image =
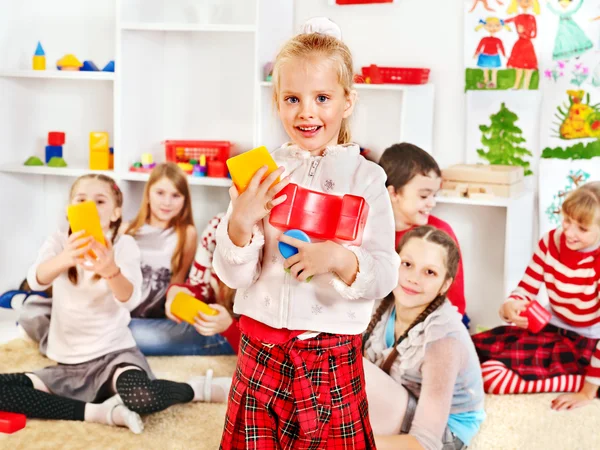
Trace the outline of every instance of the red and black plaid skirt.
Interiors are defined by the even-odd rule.
[[[514,326],[501,326],[472,336],[481,363],[491,360],[498,360],[526,380],[539,380],[561,375],[576,374],[584,375],[594,353],[598,340],[586,338],[572,331],[562,329],[548,324],[540,333],[534,334],[525,329]]]
[[[334,335],[323,333],[314,338],[303,340],[294,339],[283,345],[266,345],[243,334],[235,374],[230,392],[221,449],[289,450],[294,449],[376,449],[369,420],[361,352],[361,336]]]

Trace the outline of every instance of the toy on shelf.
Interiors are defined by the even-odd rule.
[[[57,61],[57,69],[65,71],[79,71],[83,65],[73,54],[68,54],[64,56],[64,57]]]
[[[231,145],[230,141],[212,141],[190,140],[164,140],[165,148],[166,160],[172,162],[176,163],[187,173],[192,174],[194,169],[194,164],[190,163],[195,160],[196,165],[204,155],[204,161],[217,161],[225,164],[229,156]]]
[[[83,71],[99,71],[99,69],[94,62],[90,60],[85,60],[87,61],[84,61],[82,66],[80,70]]]
[[[45,161],[47,165],[52,158],[63,158],[63,146],[65,143],[65,132],[60,132],[52,131],[48,133],[48,138],[47,140],[48,144],[45,148]]]
[[[114,60],[112,60],[108,62],[102,70],[104,72],[115,72],[115,64]]]
[[[362,67],[362,77],[367,84],[382,84],[386,83],[393,84],[426,84],[428,81],[430,69],[422,68],[381,67],[373,64],[367,67]]]
[[[263,67],[263,76],[264,80],[268,82],[272,81],[273,63],[271,62],[267,62]]]
[[[90,170],[112,170],[114,167],[114,156],[109,145],[109,136],[108,132],[90,132],[89,147],[90,152],[89,165]]]
[[[153,159],[153,155],[150,153],[143,153],[141,158],[141,162],[137,161],[130,167],[130,171],[134,172],[149,173],[156,167],[156,163]]]
[[[0,411],[0,433],[11,434],[22,429],[26,426],[26,416],[22,414],[9,412],[4,412]]]
[[[278,166],[268,151],[266,147],[263,146],[250,150],[228,159],[226,163],[233,182],[239,193],[244,192],[256,172],[262,167],[266,165],[268,169],[263,176],[262,181],[271,173],[277,170]],[[279,178],[273,183],[274,184],[279,183]]]
[[[32,61],[32,66],[33,70],[46,70],[46,60],[45,53],[42,46],[40,42],[38,42]]]
[[[202,154],[199,161],[193,160],[189,161],[193,166],[193,176],[202,177],[208,176],[207,175],[207,168],[206,155]]]
[[[65,144],[66,140],[66,136],[64,132],[52,131],[48,133],[48,145],[53,146],[61,146]]]
[[[69,205],[67,209],[67,215],[71,231],[74,233],[85,230],[84,237],[90,236],[100,244],[105,246],[106,244],[97,207],[95,202],[91,200],[88,200],[80,203]],[[95,253],[91,250],[87,253],[94,258],[96,257]]]
[[[65,160],[61,157],[52,157],[47,164],[48,167],[61,168],[67,167],[67,164]]]
[[[228,176],[228,172],[227,167],[225,163],[216,159],[217,158],[211,158],[207,163],[207,176],[210,177],[221,178],[225,178]]]
[[[362,236],[368,216],[369,206],[363,197],[347,194],[343,196],[332,195],[303,188],[290,182],[277,196],[286,195],[286,200],[272,209],[269,220],[272,226],[282,229],[296,229],[301,230],[313,238],[336,241],[348,244],[360,245],[362,241]]]
[[[183,292],[178,292],[176,295],[171,305],[171,313],[178,318],[192,325],[196,325],[194,319],[197,317],[199,312],[209,315],[214,316],[219,314],[219,312],[200,300]]]
[[[537,333],[541,331],[549,322],[551,318],[551,313],[547,310],[537,301],[533,300],[534,301],[530,301],[528,306],[520,315],[528,318],[528,329],[533,333]]]
[[[510,197],[518,194],[524,190],[524,167],[516,166],[473,164],[458,164],[442,170],[442,184],[439,195],[449,197],[459,197],[478,198],[483,199],[497,197]]]
[[[45,164],[44,163],[39,157],[35,156],[31,156],[25,161],[24,165],[27,166],[42,166]]]

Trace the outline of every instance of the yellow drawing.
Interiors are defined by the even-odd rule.
[[[569,108],[565,111],[561,106],[557,107],[558,113],[554,116],[562,122],[554,124],[559,125],[558,134],[560,138],[565,139],[600,138],[600,111],[597,105],[589,105],[589,95],[583,90],[566,90],[569,97],[569,105],[563,104],[564,108]]]

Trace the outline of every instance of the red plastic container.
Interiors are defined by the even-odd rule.
[[[166,160],[177,163],[184,162],[188,162],[192,159],[199,160],[201,155],[205,155],[207,161],[214,160],[220,161],[224,164],[229,157],[231,146],[230,141],[212,141],[190,140],[164,140],[166,156]]]
[[[287,195],[286,201],[271,210],[269,222],[275,227],[286,230],[293,229],[300,229],[313,238],[327,240],[334,240],[359,245],[362,241],[362,234],[368,217],[369,207],[364,198],[352,195],[339,196],[305,189],[295,184],[288,184],[278,195]]]
[[[64,145],[65,141],[65,133],[63,132],[49,132],[48,135],[48,145],[53,146],[60,146]]]
[[[528,318],[528,329],[533,333],[537,333],[541,331],[549,322],[551,317],[551,313],[544,308],[536,300],[531,301],[527,308],[520,314],[523,316]]]
[[[376,84],[381,84],[385,83],[392,84],[426,84],[428,81],[430,69],[422,68],[380,67],[374,64],[367,67],[362,67],[362,75],[367,83]]]
[[[24,428],[26,424],[26,416],[22,414],[7,412],[0,412],[0,432],[8,434],[11,434]]]

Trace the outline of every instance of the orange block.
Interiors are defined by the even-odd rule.
[[[112,155],[107,151],[90,151],[90,162],[89,166],[90,170],[111,170],[111,159]]]
[[[268,151],[266,147],[262,146],[238,155],[227,160],[227,166],[231,175],[232,180],[240,194],[245,191],[255,173],[263,166],[268,166],[268,170],[264,175],[261,181],[278,168],[276,163]],[[273,184],[279,183],[280,179],[278,178]]]
[[[176,295],[171,305],[171,311],[173,315],[182,320],[193,325],[195,324],[194,319],[198,314],[198,312],[202,312],[205,314],[213,316],[219,314],[219,312],[198,299],[183,292],[178,292]]]

